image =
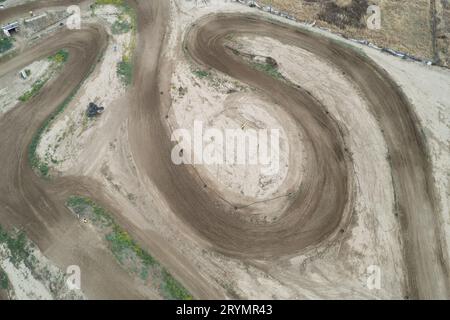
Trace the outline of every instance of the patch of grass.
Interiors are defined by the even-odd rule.
[[[38,170],[42,177],[48,177],[49,169],[48,164],[40,160],[37,154],[37,148],[39,144],[41,138],[43,134],[50,124],[57,116],[59,114],[64,110],[71,101],[77,92],[81,84],[75,88],[72,92],[69,97],[68,96],[49,117],[39,129],[33,137],[28,149],[28,156],[29,162],[32,168]]]
[[[102,227],[108,227],[113,226],[114,222],[108,214],[105,209],[99,206],[93,201],[87,198],[83,197],[75,196],[71,196],[67,202],[67,206],[77,214],[82,215],[84,214],[86,210],[90,210],[92,214],[92,217],[95,222]]]
[[[192,295],[162,266],[148,253],[139,246],[130,235],[119,226],[105,209],[101,207],[89,198],[78,196],[72,196],[67,201],[66,205],[74,212],[82,216],[88,216],[102,231],[111,251],[121,265],[129,272],[135,274],[145,282],[151,273],[155,283],[160,283],[160,288],[162,296],[167,299],[188,300],[193,299]]]
[[[67,50],[63,49],[61,49],[56,53],[48,58],[51,61],[56,63],[61,64],[67,61],[69,54]]]
[[[0,38],[0,53],[3,53],[7,51],[12,48],[13,45],[12,42],[11,38],[7,37],[3,38]]]
[[[256,62],[252,63],[252,65],[254,68],[267,74],[274,78],[278,79],[282,79],[284,78],[280,72],[279,72],[277,67],[276,66],[276,65],[269,63],[263,63]]]
[[[120,79],[125,85],[129,85],[132,83],[133,75],[133,64],[128,60],[130,59],[125,59],[123,60],[117,64],[117,73]]]
[[[0,289],[7,290],[9,286],[9,280],[7,275],[5,271],[0,268]]]
[[[123,55],[122,59],[117,65],[116,69],[118,75],[120,79],[125,85],[129,85],[132,83],[133,75],[133,67],[132,58],[136,44],[136,34],[135,34],[137,22],[137,17],[135,12],[133,8],[128,5],[124,0],[96,0],[94,5],[113,5],[121,9],[121,13],[119,17],[119,20],[114,22],[111,29],[113,34],[119,34],[126,33],[132,30],[133,32],[130,43],[126,48]],[[130,22],[123,16],[126,15],[130,18]]]
[[[357,28],[361,28],[365,27],[365,22],[362,18],[365,16],[368,5],[367,0],[354,0],[350,2],[350,5],[345,6],[341,6],[335,2],[327,2],[323,7],[322,11],[318,15],[319,19],[335,25],[344,30],[347,26],[352,26]]]
[[[128,33],[131,29],[132,27],[130,23],[124,20],[116,20],[113,24],[111,29],[113,34],[121,34]]]
[[[33,97],[38,93],[48,80],[49,79],[38,79],[32,86],[32,88],[23,94],[18,98],[21,102],[25,102],[27,101]]]
[[[50,125],[57,116],[65,110],[65,109],[73,99],[84,82],[84,80],[78,84],[70,94],[50,115],[38,130],[33,137],[31,142],[28,148],[28,158],[30,165],[33,169],[38,170],[42,177],[48,177],[49,171],[48,164],[42,161],[37,154],[37,148],[39,144],[41,138],[44,132],[48,129]],[[85,79],[92,73],[95,68],[96,64],[93,64]],[[96,60],[100,62],[100,59]],[[103,50],[102,56],[104,52]]]
[[[122,6],[124,5],[124,1],[122,0],[96,0],[95,3],[95,4],[100,5],[109,5]]]
[[[198,78],[202,79],[209,76],[211,74],[207,71],[203,70],[194,70],[193,72]]]
[[[172,297],[177,300],[192,300],[193,298],[191,294],[169,273],[164,269],[162,272],[163,278],[163,288],[166,292],[167,296]]]

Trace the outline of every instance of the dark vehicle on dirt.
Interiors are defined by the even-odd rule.
[[[104,109],[104,107],[100,107],[94,103],[92,102],[90,103],[89,103],[86,114],[87,114],[88,117],[94,117],[103,113]]]

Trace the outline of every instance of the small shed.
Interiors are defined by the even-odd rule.
[[[10,23],[2,26],[3,33],[8,37],[10,37],[12,32],[18,32],[19,30],[19,22],[17,21]]]

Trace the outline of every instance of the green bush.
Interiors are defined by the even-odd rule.
[[[129,22],[125,21],[120,21],[118,20],[114,22],[112,26],[112,33],[115,34],[121,34],[128,33],[131,29],[131,25]]]
[[[192,300],[193,298],[191,294],[169,273],[164,269],[162,272],[163,278],[163,286],[167,295],[167,298],[171,299],[180,300]]]
[[[6,52],[7,50],[11,49],[13,45],[12,42],[11,38],[0,38],[0,53]]]
[[[197,77],[202,78],[204,78],[209,76],[209,72],[202,70],[196,70],[193,72]]]
[[[124,1],[122,0],[96,0],[95,3],[95,4],[102,5],[108,5],[122,6],[124,5]]]

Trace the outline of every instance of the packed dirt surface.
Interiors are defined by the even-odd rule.
[[[112,211],[120,224],[179,279],[196,298],[300,299],[307,298],[450,298],[446,235],[447,216],[438,195],[445,196],[445,191],[436,186],[432,161],[417,111],[393,79],[402,82],[360,51],[318,33],[275,20],[234,3],[217,3],[217,7],[196,8],[193,3],[163,1],[129,1],[137,13],[137,46],[135,51],[133,83],[126,93],[120,90],[110,66],[119,56],[104,28],[97,24],[85,25],[81,30],[63,31],[28,48],[19,55],[1,64],[0,78],[65,48],[70,56],[61,73],[28,102],[16,105],[0,117],[1,141],[0,223],[10,228],[20,226],[46,256],[60,266],[79,265],[85,278],[81,289],[87,298],[159,298],[150,288],[142,286],[119,266],[94,230],[82,225],[64,205],[69,195],[80,194],[91,197]],[[176,128],[191,129],[196,119],[218,129],[276,128],[281,130],[281,170],[266,184],[258,167],[228,167],[174,164],[170,155],[175,143],[170,137]],[[104,93],[101,88],[115,86],[115,96],[100,96],[107,110],[103,118],[93,124],[79,141],[80,131],[72,130],[63,138],[66,150],[58,154],[61,158],[74,152],[65,165],[54,165],[52,179],[41,179],[31,169],[27,153],[32,137],[49,116],[81,82],[83,86],[73,102],[44,136],[41,153],[54,143],[87,102]],[[277,61],[277,74],[260,71],[244,56],[267,56]],[[28,10],[53,6],[56,1],[40,1],[0,12],[1,21]],[[367,286],[367,267],[380,266],[384,276],[381,289],[373,290]],[[79,1],[57,1],[58,6]],[[68,141],[78,143],[72,150]],[[412,103],[423,101],[414,96]]]

